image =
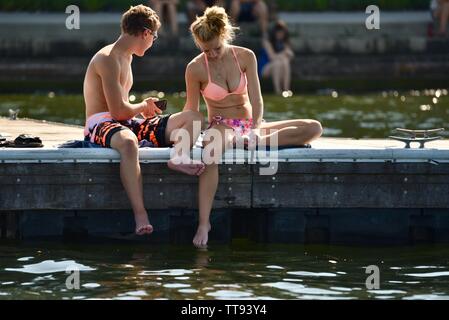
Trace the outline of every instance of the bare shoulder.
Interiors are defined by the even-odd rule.
[[[198,79],[202,78],[202,76],[206,71],[204,64],[204,58],[202,53],[191,60],[187,66],[186,71],[186,73],[193,77]]]
[[[245,68],[244,68],[245,70],[247,65],[248,66],[252,64],[256,61],[256,56],[254,52],[250,49],[243,47],[237,46],[233,46],[234,49],[236,53],[238,59]]]
[[[91,66],[99,73],[101,73],[109,70],[110,71],[117,70],[120,68],[120,64],[118,60],[112,53],[111,55],[111,50],[110,46],[106,46],[95,54],[91,61]]]

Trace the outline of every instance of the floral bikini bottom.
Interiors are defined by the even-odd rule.
[[[255,136],[253,130],[253,118],[245,119],[235,119],[225,118],[221,116],[214,116],[211,122],[208,127],[209,130],[213,125],[217,125],[221,124],[229,127],[233,129],[235,133],[234,144],[238,141],[243,141],[246,149],[248,143],[253,144],[255,143]]]

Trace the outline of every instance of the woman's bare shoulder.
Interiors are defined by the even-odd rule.
[[[243,66],[247,66],[249,65],[256,60],[256,56],[254,52],[250,49],[245,47],[235,46],[234,45],[234,49],[238,58],[242,65],[243,68]]]
[[[190,74],[199,76],[203,73],[205,72],[203,54],[200,54],[194,58],[188,63],[186,71],[187,72]]]
[[[253,50],[250,49],[245,47],[237,46],[233,46],[233,47],[235,51],[238,56],[246,57],[250,57],[254,55],[254,54]]]

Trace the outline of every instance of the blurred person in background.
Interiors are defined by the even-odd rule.
[[[439,25],[439,29],[435,35],[439,36],[447,37],[447,25],[449,17],[449,0],[431,0],[430,5],[432,16],[434,20],[438,21]]]
[[[178,30],[179,30],[177,18],[177,8],[178,0],[149,0],[149,4],[156,12],[160,18],[162,25],[170,25],[171,35],[176,36],[178,35]],[[168,21],[165,21],[165,17],[164,13],[166,13],[166,17]],[[164,31],[162,30],[159,32],[161,33]],[[166,12],[163,11],[166,10]]]
[[[229,11],[232,18],[235,23],[240,22],[252,22],[258,20],[262,34],[262,36],[266,36],[268,28],[269,14],[268,7],[266,3],[262,0],[231,0],[230,5],[230,9]]]
[[[262,41],[263,48],[259,57],[259,73],[262,77],[267,78],[272,77],[273,85],[276,94],[281,94],[286,97],[291,96],[291,62],[294,56],[294,54],[290,42],[290,37],[288,28],[285,22],[278,20],[270,31],[268,39],[264,38]]]
[[[187,3],[187,15],[189,20],[189,24],[193,23],[195,20],[197,16],[201,16],[208,7],[217,6],[225,7],[225,0],[189,0]]]

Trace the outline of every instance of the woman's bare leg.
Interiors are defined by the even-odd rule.
[[[297,120],[290,120],[271,122],[262,123],[260,127],[261,129],[265,129],[265,135],[263,130],[260,139],[262,144],[266,145],[270,145],[272,141],[276,141],[275,136],[277,136],[277,141],[279,146],[288,145],[302,145],[308,143],[318,138],[322,135],[322,126],[318,121],[305,119]],[[271,134],[269,130],[273,131]]]
[[[268,7],[264,1],[258,1],[254,7],[254,12],[253,14],[258,18],[261,30],[263,35],[267,34],[268,27],[269,17]]]
[[[190,160],[190,151],[201,132],[203,120],[203,116],[201,113],[194,111],[185,111],[171,115],[167,123],[166,136],[166,141],[169,141],[174,144],[176,152],[168,162],[168,167],[173,170],[179,171],[189,175],[201,175],[205,168],[204,164],[199,161]],[[184,130],[184,134],[178,135],[180,130]],[[181,147],[177,148],[179,142],[184,148]],[[182,139],[188,139],[187,143]],[[173,133],[173,141],[171,138]]]
[[[230,15],[233,20],[234,23],[237,23],[240,13],[240,7],[241,5],[239,0],[232,0],[230,6]]]
[[[211,228],[210,221],[210,216],[215,195],[217,190],[219,180],[218,163],[214,163],[212,164],[206,164],[206,168],[199,178],[199,225],[195,236],[192,243],[197,247],[202,247],[208,244],[208,234]],[[222,155],[227,148],[232,145],[233,134],[225,135],[230,132],[228,127],[220,125],[212,127],[221,133],[222,139],[221,141],[208,141],[210,136],[206,131],[204,146],[209,150],[214,146],[214,151],[211,155],[216,159],[221,158]],[[214,152],[220,150],[221,147],[221,152]]]
[[[284,57],[280,60],[282,61],[283,77],[282,81],[283,85],[283,90],[285,91],[289,91],[291,88],[291,69],[290,60],[286,57]]]
[[[440,26],[439,33],[443,35],[445,35],[447,32],[447,27],[449,16],[449,1],[442,1],[441,5],[440,16]]]
[[[269,64],[265,67],[263,72],[263,76],[270,76],[272,77],[273,87],[276,94],[281,94],[282,92],[282,65],[280,60],[276,58],[276,60],[269,62]]]
[[[171,30],[173,36],[177,36],[178,34],[178,27],[177,14],[176,3],[171,2],[171,3],[168,4],[168,16],[170,20]]]

